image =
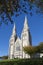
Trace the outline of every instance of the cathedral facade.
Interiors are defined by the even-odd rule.
[[[26,54],[23,50],[23,47],[32,45],[32,44],[31,40],[32,42],[31,37],[30,30],[29,30],[27,17],[25,17],[23,30],[22,31],[21,36],[21,40],[18,36],[17,38],[16,29],[15,24],[14,26],[11,37],[10,36],[9,45],[9,59],[18,58],[30,58],[30,55]]]

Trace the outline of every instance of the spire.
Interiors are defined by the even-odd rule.
[[[13,33],[14,35],[16,33],[16,29],[15,24],[14,22]]]
[[[14,25],[12,33],[11,38],[12,40],[13,38],[16,42],[17,36],[16,31],[15,22]]]
[[[16,28],[15,25],[15,24],[14,22],[13,32]]]
[[[27,16],[25,16],[25,26],[27,23]]]
[[[25,16],[24,27],[24,29],[28,29],[28,23],[27,16]]]

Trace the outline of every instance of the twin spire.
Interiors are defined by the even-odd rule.
[[[27,28],[26,29],[28,28],[28,23],[27,16],[25,16],[24,27],[23,29]],[[14,33],[16,32],[16,27],[14,22],[13,34]]]

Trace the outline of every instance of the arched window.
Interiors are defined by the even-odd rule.
[[[20,44],[18,42],[16,45],[16,51],[20,51]]]

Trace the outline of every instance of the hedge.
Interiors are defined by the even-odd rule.
[[[10,60],[4,60],[0,61],[0,65],[43,65],[43,57],[42,59],[38,58],[34,59],[34,58],[30,59],[16,59],[12,60],[14,59]]]

